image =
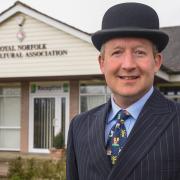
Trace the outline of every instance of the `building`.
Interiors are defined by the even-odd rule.
[[[16,2],[15,4],[0,14],[0,150],[41,153],[47,153],[52,144],[52,138],[57,132],[62,131],[65,137],[65,141],[67,141],[67,134],[70,121],[75,115],[107,101],[110,96],[110,92],[105,84],[104,79],[98,67],[97,57],[98,53],[91,43],[90,34],[82,31],[44,14],[20,2]],[[180,56],[179,52],[180,38],[176,45],[173,38],[177,33],[173,34],[174,30],[180,34],[180,27],[164,28],[164,30],[172,35],[170,44],[164,53],[165,59],[163,66],[156,76],[156,86],[160,88],[162,92],[174,99],[178,100],[180,95],[180,65],[178,61]],[[171,53],[173,47],[175,52]]]

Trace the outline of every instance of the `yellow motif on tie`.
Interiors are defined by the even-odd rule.
[[[124,120],[122,119],[120,120],[121,124],[124,124]]]
[[[111,160],[113,165],[114,165],[117,159],[117,156],[111,156]]]
[[[125,130],[121,130],[121,136],[124,137],[126,136],[126,131]]]

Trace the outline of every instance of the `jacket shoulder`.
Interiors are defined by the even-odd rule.
[[[164,98],[168,105],[170,112],[175,112],[179,117],[180,115],[180,103],[168,98],[163,96],[162,94],[161,96],[165,97]]]
[[[76,135],[77,137],[79,133],[82,135],[81,133],[86,134],[87,127],[89,127],[89,124],[90,122],[93,123],[95,119],[95,115],[100,114],[101,114],[106,110],[107,104],[108,103],[101,105],[90,110],[79,114],[80,115],[77,115],[72,119],[70,123],[69,132],[72,132],[70,133],[74,134],[74,139]]]

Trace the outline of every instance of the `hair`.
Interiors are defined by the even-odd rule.
[[[157,47],[152,41],[152,46],[153,56],[155,57],[158,52],[159,52]],[[105,43],[103,43],[100,50],[100,54],[103,58],[105,51]]]

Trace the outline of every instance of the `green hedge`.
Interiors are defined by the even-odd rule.
[[[65,160],[60,160],[56,161],[50,160],[38,160],[33,158],[31,159],[24,159],[20,157],[19,157],[14,160],[13,160],[9,163],[8,178],[12,180],[39,180],[43,179],[50,180],[65,180],[66,178]]]

